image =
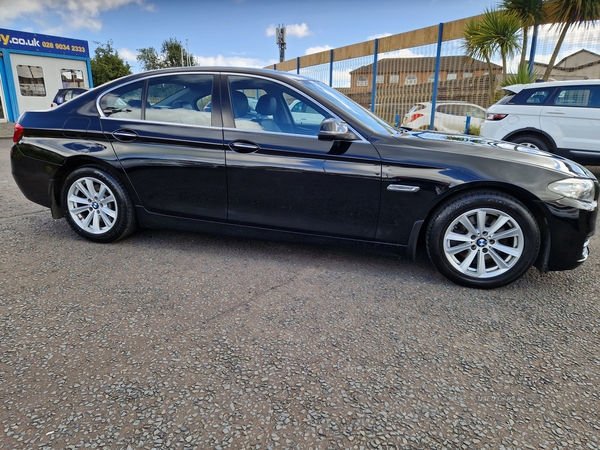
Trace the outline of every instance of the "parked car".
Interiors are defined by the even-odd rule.
[[[510,86],[503,88],[508,94],[488,109],[486,119],[481,128],[481,135],[493,139],[500,139],[561,155],[584,164],[600,164],[600,80],[577,80],[536,83]]]
[[[67,101],[68,101],[84,92],[89,90],[86,88],[82,88],[76,87],[78,88],[65,88],[59,89],[51,103],[50,107],[55,107]]]
[[[291,113],[295,123],[300,124],[308,124],[317,125],[321,123],[324,117],[318,112],[313,109],[308,105],[300,100],[294,100],[289,106]]]
[[[542,271],[573,269],[586,260],[597,217],[598,180],[585,168],[560,157],[513,144],[467,136],[394,128],[327,85],[299,75],[258,69],[185,67],[136,74],[107,83],[53,110],[25,112],[16,123],[11,152],[12,175],[26,198],[49,208],[54,218],[64,217],[75,232],[91,241],[105,243],[127,237],[137,226],[175,229],[321,244],[338,244],[415,256],[418,246],[424,244],[434,265],[449,279],[466,286],[491,289],[514,281],[533,265]],[[296,122],[288,106],[296,99],[304,103],[321,119],[319,124]],[[248,115],[247,92],[257,92],[256,115]],[[206,96],[213,95],[211,112],[200,110]]]
[[[478,105],[465,102],[444,102],[436,102],[434,121],[434,130],[456,133],[463,133],[466,131],[467,117],[470,117],[470,126],[480,127],[485,118],[486,110]],[[422,102],[414,105],[405,116],[402,125],[408,128],[426,130],[430,128],[430,123],[432,104],[431,102]]]

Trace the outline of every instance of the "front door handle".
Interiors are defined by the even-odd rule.
[[[240,153],[251,153],[256,151],[260,149],[261,148],[257,145],[253,143],[245,141],[234,141],[229,144],[229,147],[233,150]]]

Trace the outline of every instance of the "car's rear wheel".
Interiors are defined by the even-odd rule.
[[[82,167],[69,174],[63,185],[61,197],[63,212],[71,228],[86,239],[96,242],[108,243],[126,237],[135,229],[136,224],[133,205],[124,187],[120,181],[104,170],[93,167]]]
[[[449,202],[440,208],[428,227],[426,240],[429,256],[433,263],[444,276],[460,285],[486,289],[499,287],[510,283],[518,278],[528,270],[536,259],[540,246],[540,231],[535,219],[527,208],[513,197],[495,191],[481,191],[474,193],[465,194]]]
[[[551,150],[545,142],[540,138],[534,135],[521,135],[510,139],[511,142],[515,143],[531,148],[538,149],[543,151],[550,152]]]

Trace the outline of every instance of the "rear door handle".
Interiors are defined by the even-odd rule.
[[[136,132],[129,130],[124,129],[120,129],[115,131],[111,134],[119,141],[124,142],[129,142],[133,141],[139,137],[139,136]]]

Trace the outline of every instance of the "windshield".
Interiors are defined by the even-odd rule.
[[[375,115],[336,90],[319,81],[313,80],[306,80],[304,85],[318,94],[325,97],[330,101],[346,111],[361,122],[375,131],[381,133],[396,134],[397,130]]]

